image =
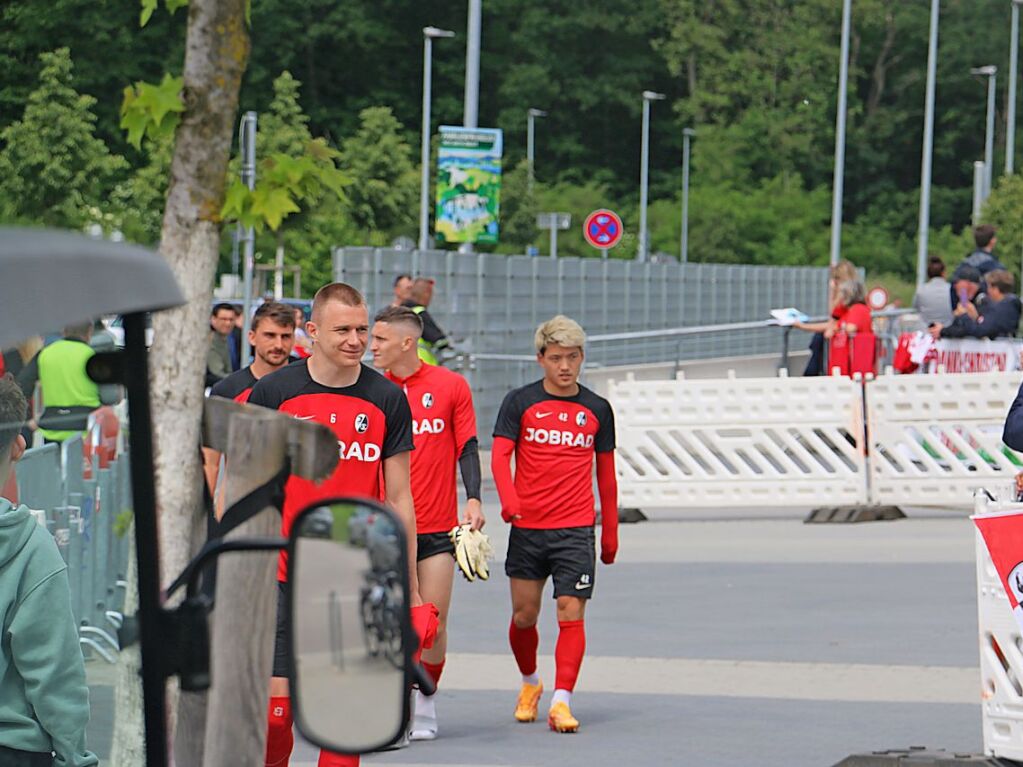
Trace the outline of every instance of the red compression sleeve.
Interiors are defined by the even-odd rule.
[[[511,522],[513,517],[520,513],[519,501],[515,487],[511,467],[511,459],[515,450],[515,441],[504,437],[495,437],[492,445],[491,470],[498,491],[501,504],[501,516],[507,522]]]
[[[556,664],[556,689],[572,692],[576,683],[585,651],[585,634],[584,623],[581,619],[574,621],[559,621],[559,634],[556,646],[555,656]]]
[[[317,763],[317,767],[359,767],[360,763],[360,759],[359,755],[345,755],[321,750],[319,758]]]
[[[613,451],[598,453],[596,457],[596,463],[597,483],[601,506],[601,561],[607,564],[612,564],[616,557],[618,546],[618,508],[617,485]]]
[[[539,641],[539,635],[536,625],[525,628],[520,628],[516,626],[513,619],[509,627],[509,642],[520,671],[525,677],[537,672],[537,652]]]
[[[266,752],[265,757],[265,767],[281,767],[288,764],[293,747],[292,716],[290,702],[290,698],[286,696],[270,697],[269,704],[269,720]]]

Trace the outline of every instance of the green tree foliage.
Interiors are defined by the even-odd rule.
[[[402,127],[389,107],[370,107],[359,112],[360,125],[357,131],[342,143],[341,164],[352,181],[349,191],[350,215],[357,228],[390,236],[401,234],[408,236],[414,234],[418,202],[419,174],[411,158],[411,149],[403,134]]]
[[[30,94],[21,119],[9,124],[0,135],[0,211],[5,219],[64,227],[78,228],[91,218],[90,208],[105,207],[104,194],[128,168],[124,158],[110,153],[104,142],[95,135],[94,97],[77,93],[73,86],[72,64],[68,48],[41,55],[42,67],[37,86]]]
[[[694,127],[689,253],[692,259],[826,262],[838,73],[841,4],[832,0],[633,0],[603,0],[552,7],[549,0],[489,0],[485,3],[479,124],[505,130],[502,252],[546,241],[542,233],[530,231],[530,202],[522,200],[518,166],[525,153],[526,112],[531,106],[549,110],[549,117],[537,121],[537,210],[572,210],[576,224],[560,240],[563,253],[588,253],[576,225],[595,206],[618,209],[634,237],[637,218],[641,93],[646,88],[667,93],[668,100],[654,104],[651,131],[651,230],[653,249],[678,253],[681,128]],[[462,123],[465,3],[396,0],[262,0],[252,8],[253,50],[242,103],[260,113],[260,155],[272,153],[263,142],[278,93],[273,83],[284,68],[303,83],[300,102],[305,130],[343,152],[344,167],[352,178],[350,220],[323,222],[340,244],[385,244],[398,235],[415,236],[418,181],[397,182],[416,163],[407,147],[418,145],[422,88],[422,27],[429,24],[456,30],[458,38],[433,45],[433,125]],[[856,0],[853,4],[842,249],[860,265],[914,279],[929,4],[918,0]],[[147,167],[151,154],[129,148],[115,127],[125,82],[155,82],[180,59],[184,14],[157,13],[137,32],[138,4],[97,4],[89,0],[52,0],[43,15],[32,0],[8,0],[0,6],[0,129],[21,114],[39,70],[38,54],[59,44],[69,45],[76,60],[76,87],[98,99],[96,133],[137,168]],[[983,156],[985,83],[968,70],[986,63],[999,66],[995,171],[1003,166],[1009,6],[1008,0],[943,0],[941,6],[931,218],[933,250],[957,238],[969,224],[973,161]],[[761,205],[793,221],[770,223],[748,210]],[[369,127],[363,110],[386,106],[391,116]],[[365,137],[381,130],[394,153]],[[317,217],[310,211],[294,221],[304,230]],[[614,254],[635,253],[627,241]]]

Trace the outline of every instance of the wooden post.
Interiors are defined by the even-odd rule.
[[[226,555],[218,563],[215,608],[211,634],[211,661],[212,685],[209,691],[205,749],[201,764],[205,767],[230,767],[262,764],[265,752],[269,680],[271,676],[277,602],[276,575],[277,554],[253,553]],[[228,507],[280,471],[287,456],[289,423],[275,413],[236,414],[230,421],[228,435],[229,470],[227,474],[226,502]],[[268,510],[253,517],[229,533],[225,538],[279,536],[281,521],[276,511]]]

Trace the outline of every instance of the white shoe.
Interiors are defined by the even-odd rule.
[[[413,706],[414,713],[410,733],[410,739],[414,741],[429,741],[437,738],[438,726],[435,703],[433,696],[425,696],[417,690]]]

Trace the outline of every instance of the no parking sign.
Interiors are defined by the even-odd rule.
[[[620,217],[612,211],[605,209],[599,209],[588,215],[584,221],[583,230],[584,239],[593,247],[605,251],[619,244],[623,235],[623,226]]]

